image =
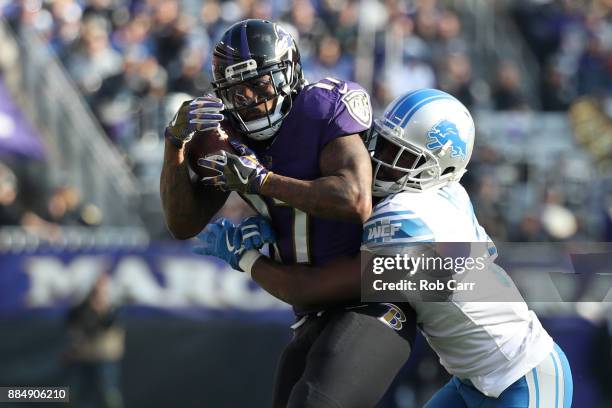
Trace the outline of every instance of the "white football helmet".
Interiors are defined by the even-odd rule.
[[[373,183],[373,195],[380,197],[406,190],[419,192],[434,188],[440,188],[452,181],[458,181],[464,173],[472,153],[475,133],[474,122],[467,108],[453,96],[435,89],[421,89],[407,94],[398,98],[389,105],[381,118],[375,120],[369,140],[375,139],[375,145],[372,154],[374,168]],[[395,153],[390,145],[396,146]]]

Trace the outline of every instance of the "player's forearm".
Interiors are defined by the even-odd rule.
[[[355,257],[330,264],[323,267],[315,267],[297,264],[289,265],[280,264],[266,257],[260,257],[252,267],[251,276],[262,288],[275,297],[300,309],[306,309],[321,308],[326,306],[354,301],[360,299],[360,282],[359,255]]]
[[[371,211],[371,197],[367,192],[361,191],[359,187],[348,181],[343,176],[329,176],[310,181],[299,180],[275,174],[271,174],[262,187],[261,194],[270,197],[275,198],[316,217],[362,223],[368,218]]]
[[[178,149],[166,140],[163,165],[160,180],[160,191],[162,206],[167,227],[173,236],[178,239],[187,239],[193,237],[201,231],[220,206],[218,203],[219,199],[218,195],[223,193],[211,189],[209,200],[199,200],[195,189],[190,180],[186,162],[183,155],[183,149]]]

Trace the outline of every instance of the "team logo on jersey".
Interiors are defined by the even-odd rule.
[[[444,147],[448,143],[450,142],[451,153],[451,157],[460,157],[465,161],[467,154],[467,143],[461,139],[459,132],[455,124],[447,120],[442,120],[433,127],[427,134],[428,138],[426,147],[431,150]]]
[[[393,304],[389,303],[385,303],[381,304],[388,307],[387,312],[377,319],[382,322],[394,330],[399,331],[403,328],[403,323],[407,320],[405,315],[403,311],[398,307]]]
[[[344,95],[341,100],[346,106],[349,113],[357,122],[366,127],[371,127],[372,121],[372,112],[368,94],[362,90],[352,90],[345,94]]]

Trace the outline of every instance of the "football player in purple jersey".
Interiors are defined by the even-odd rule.
[[[371,163],[359,134],[370,128],[372,117],[368,94],[358,84],[329,78],[307,86],[301,69],[299,52],[293,39],[280,25],[262,20],[244,20],[230,27],[215,47],[213,57],[213,86],[217,95],[198,98],[182,106],[175,121],[166,130],[166,147],[161,179],[161,195],[166,222],[171,233],[178,239],[191,238],[200,232],[224,203],[230,191],[236,191],[258,212],[270,218],[277,229],[278,244],[275,255],[285,263],[302,263],[321,262],[339,255],[359,251],[360,225],[368,217],[371,210]],[[242,140],[256,155],[249,154],[245,146],[234,146],[243,157],[228,153],[218,160],[202,159],[202,165],[215,168],[219,176],[206,179],[195,185],[190,182],[187,163],[183,159],[183,145],[194,131],[217,132],[223,119],[230,124],[231,132],[243,135]]]
[[[224,203],[230,191],[235,191],[257,211],[268,219],[277,236],[271,251],[274,258],[284,264],[323,265],[338,257],[358,254],[361,240],[361,226],[371,213],[371,194],[372,170],[370,158],[360,135],[371,127],[372,115],[368,93],[356,83],[328,77],[308,85],[303,76],[298,48],[293,38],[280,25],[262,20],[245,20],[230,26],[215,47],[212,62],[214,96],[204,96],[183,104],[166,130],[166,147],[160,185],[163,208],[168,228],[176,238],[187,239],[199,233]],[[389,307],[380,305],[361,305],[358,296],[326,310],[325,317],[296,336],[283,353],[278,370],[274,398],[274,407],[343,407],[374,406],[408,356],[415,329],[411,309],[390,311]],[[198,164],[216,172],[216,176],[206,177],[196,184],[191,183],[187,164],[184,160],[184,145],[194,132],[220,132],[221,123],[230,125],[230,133],[239,133],[244,144],[232,142],[237,154],[228,152],[201,158]],[[391,330],[377,319],[390,313],[401,313],[404,329],[400,332]],[[306,314],[321,311],[316,305],[295,308],[299,323]],[[236,269],[247,270],[255,260],[244,256]]]

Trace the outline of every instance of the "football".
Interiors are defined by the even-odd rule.
[[[185,159],[187,160],[192,181],[196,181],[200,180],[204,177],[208,177],[218,175],[215,171],[204,168],[198,165],[198,159],[210,154],[218,152],[222,150],[235,153],[235,151],[229,142],[229,136],[222,128],[220,131],[196,132],[192,138],[185,146]]]

